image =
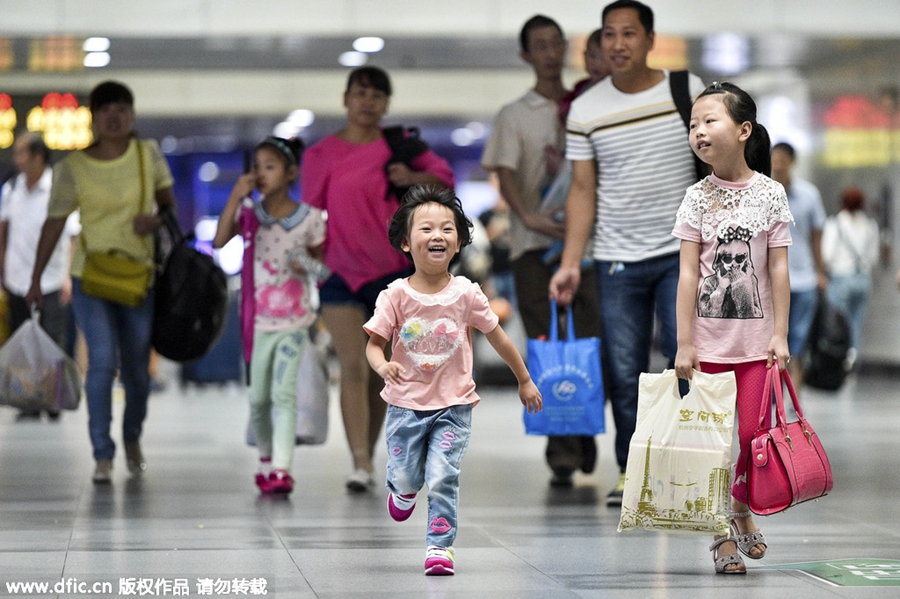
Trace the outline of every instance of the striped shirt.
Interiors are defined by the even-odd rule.
[[[678,252],[680,241],[670,236],[675,217],[687,187],[696,182],[695,168],[686,129],[671,96],[668,71],[664,71],[665,79],[648,90],[627,94],[615,89],[610,77],[592,87],[574,101],[568,116],[566,158],[573,160],[597,160],[597,209],[593,253],[594,260],[634,262]],[[696,97],[704,88],[701,79],[691,74],[689,84],[692,97]]]

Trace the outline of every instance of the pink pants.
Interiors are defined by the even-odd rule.
[[[746,476],[750,442],[759,425],[759,416],[766,378],[766,360],[745,363],[727,364],[700,362],[701,372],[712,374],[734,371],[736,380],[737,392],[736,402],[739,445],[739,450],[732,487],[732,497],[745,505],[748,501],[748,493]]]

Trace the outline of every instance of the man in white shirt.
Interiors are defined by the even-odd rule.
[[[686,188],[698,180],[685,124],[678,111],[669,72],[648,67],[647,56],[654,44],[653,12],[647,5],[631,0],[618,0],[603,8],[601,48],[612,73],[573,101],[567,120],[566,157],[572,161],[573,181],[567,198],[565,247],[560,267],[549,284],[550,296],[565,304],[585,282],[581,280],[580,263],[586,246],[593,236],[592,255],[596,268],[605,356],[603,370],[616,427],[616,456],[621,473],[617,483],[607,496],[607,506],[621,506],[628,449],[636,424],[639,374],[648,371],[655,319],[659,323],[661,351],[673,363],[677,347],[675,305],[679,266],[679,240],[669,234]],[[693,99],[705,88],[699,78],[690,74],[685,92]]]
[[[13,158],[18,174],[4,185],[0,194],[0,279],[8,295],[10,333],[14,331],[31,317],[30,307],[24,299],[31,285],[31,277],[42,226],[46,218],[52,180],[52,170],[49,165],[49,151],[39,134],[29,132],[19,136],[13,147]],[[40,324],[61,348],[65,346],[70,307],[71,283],[69,273],[71,237],[78,233],[78,216],[73,213],[42,277],[41,284],[44,300],[40,316]],[[22,412],[22,416],[37,417],[38,413]],[[48,411],[51,418],[58,417],[58,412]]]
[[[567,46],[561,27],[553,20],[543,15],[535,15],[523,25],[520,35],[521,58],[533,68],[535,84],[525,95],[503,107],[496,118],[481,160],[482,168],[497,174],[502,195],[510,207],[510,256],[518,308],[528,338],[538,338],[549,334],[551,311],[547,288],[556,263],[548,258],[548,251],[555,241],[563,237],[566,226],[553,216],[554,210],[541,209],[544,192],[556,176],[564,138],[559,112],[559,100],[567,93],[561,78]],[[574,471],[589,473],[595,468],[596,446],[593,436],[549,436],[545,456],[553,475],[550,484],[556,487],[572,487]],[[571,302],[576,337],[599,337],[600,329],[596,316],[598,303],[592,270],[586,269],[581,275],[591,281],[580,289]]]

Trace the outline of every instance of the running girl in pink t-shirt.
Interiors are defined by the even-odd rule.
[[[706,163],[713,167],[713,173],[688,189],[677,215],[673,234],[681,239],[680,270],[676,307],[678,348],[675,363],[677,377],[690,380],[694,370],[710,373],[734,371],[736,377],[740,451],[732,488],[732,535],[717,537],[711,547],[717,573],[732,574],[747,572],[738,550],[751,559],[763,558],[768,544],[754,523],[747,505],[746,467],[750,440],[756,428],[767,370],[774,365],[783,370],[789,358],[787,336],[790,296],[786,247],[792,243],[788,226],[792,219],[783,187],[772,179],[769,135],[756,120],[756,105],[747,93],[730,83],[715,83],[699,95],[692,108],[689,139],[693,151]]]
[[[428,484],[428,523],[425,575],[453,575],[454,567],[453,542],[456,536],[460,464],[469,442],[472,407],[479,401],[472,376],[473,359],[470,326],[479,329],[516,375],[520,400],[530,413],[542,409],[541,396],[515,346],[505,334],[479,286],[465,278],[451,275],[448,268],[463,247],[471,242],[471,223],[463,212],[460,201],[450,190],[415,186],[405,196],[389,227],[390,244],[411,258],[416,269],[410,277],[394,281],[377,298],[373,317],[363,326],[370,336],[365,350],[370,366],[386,383],[381,395],[389,405],[385,424],[388,455],[386,486],[389,490],[388,511],[395,521],[407,520],[415,507],[417,493]],[[391,362],[385,358],[385,347],[392,340]]]
[[[213,247],[221,247],[239,233],[244,240],[244,260],[242,278],[241,316],[244,351],[250,365],[250,419],[260,457],[259,469],[255,475],[256,485],[263,494],[288,494],[293,490],[294,480],[290,473],[295,443],[297,408],[297,373],[305,344],[309,342],[309,329],[317,317],[314,299],[316,281],[327,271],[321,261],[325,230],[323,212],[290,198],[289,188],[297,177],[302,144],[300,140],[268,137],[256,146],[253,170],[237,180],[219,219]],[[254,189],[259,191],[261,199],[255,202],[251,198]]]

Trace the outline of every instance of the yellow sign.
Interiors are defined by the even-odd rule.
[[[14,130],[17,124],[17,116],[15,111],[12,107],[12,101],[10,96],[4,93],[0,93],[0,149],[6,149],[12,146],[14,139]]]
[[[56,150],[66,150],[81,149],[88,146],[92,142],[91,117],[89,109],[83,106],[79,106],[76,98],[70,93],[63,94],[55,93],[49,93],[44,98],[41,105],[30,110],[26,120],[26,126],[29,131],[37,131],[42,132],[44,141],[48,148]]]

